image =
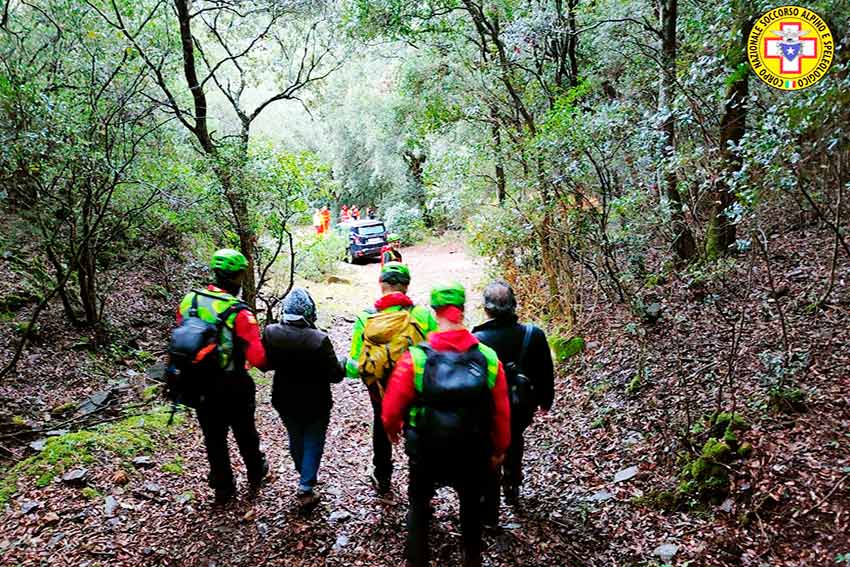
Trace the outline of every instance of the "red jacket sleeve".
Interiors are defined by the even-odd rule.
[[[414,371],[411,354],[407,351],[398,361],[390,378],[382,403],[382,419],[384,428],[388,435],[393,436],[400,434],[403,427],[405,416],[415,397]]]
[[[492,417],[491,430],[491,442],[494,455],[500,455],[506,452],[510,444],[510,404],[506,378],[503,366],[500,361],[498,372],[497,379],[494,387],[491,392],[492,396],[492,402],[491,413]]]
[[[234,329],[235,335],[245,343],[246,347],[245,353],[248,364],[262,370],[267,370],[267,363],[265,350],[261,338],[258,324],[254,315],[250,310],[244,309],[237,314],[234,324]]]

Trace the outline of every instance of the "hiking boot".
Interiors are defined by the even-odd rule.
[[[260,490],[264,484],[271,479],[271,475],[269,474],[269,470],[268,462],[264,459],[262,468],[262,472],[259,480],[254,480],[249,482],[248,493],[248,500],[254,500],[259,494]]]
[[[223,506],[230,502],[234,497],[236,493],[236,489],[235,485],[232,485],[224,489],[219,488],[215,489],[214,504],[218,506]]]
[[[320,496],[314,491],[299,491],[296,497],[300,511],[305,513],[310,511],[317,506],[320,500]]]
[[[503,492],[506,503],[511,506],[517,506],[519,503],[519,492],[520,490],[519,485],[507,485],[503,485]]]
[[[370,482],[378,494],[378,495],[382,496],[388,494],[391,490],[391,480],[388,478],[380,478],[373,472],[370,477]]]

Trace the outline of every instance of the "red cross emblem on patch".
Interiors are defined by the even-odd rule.
[[[802,22],[781,22],[779,31],[771,31],[778,38],[764,38],[765,59],[780,59],[780,72],[784,74],[801,74],[801,63],[802,59],[815,59],[818,55],[818,41],[816,37],[803,37],[809,33],[802,29]]]

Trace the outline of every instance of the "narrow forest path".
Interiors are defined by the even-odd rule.
[[[257,426],[275,477],[253,504],[246,501],[242,491],[238,500],[223,510],[213,508],[205,480],[207,468],[200,432],[193,417],[185,420],[156,446],[145,466],[132,467],[127,457],[101,456],[89,467],[88,491],[60,482],[18,494],[18,504],[7,512],[0,541],[4,565],[169,566],[225,567],[271,565],[291,566],[350,565],[386,567],[403,565],[406,501],[406,464],[402,449],[396,448],[397,470],[390,499],[377,498],[366,479],[371,467],[371,409],[363,384],[348,379],[333,388],[334,406],[320,478],[321,503],[309,518],[298,515],[294,495],[297,479],[288,454],[285,431],[269,401],[271,374],[257,377]],[[558,566],[580,561],[570,505],[571,474],[558,448],[563,444],[552,421],[539,424],[531,435],[526,461],[529,468],[523,512],[516,514],[504,507],[502,532],[486,535],[485,548],[489,566],[539,565]],[[432,284],[454,280],[464,283],[469,291],[469,319],[481,321],[480,288],[485,279],[485,263],[469,254],[460,240],[451,237],[403,250],[413,274],[411,294],[417,302],[426,302]],[[317,301],[323,326],[327,326],[339,355],[349,348],[353,314],[375,301],[379,263],[340,267],[339,276],[348,283],[306,283]],[[457,504],[452,491],[445,489],[436,497],[432,539],[434,562],[442,566],[459,564],[460,537]],[[232,442],[232,459],[244,490],[244,469]],[[115,482],[115,473],[130,470],[128,483]],[[27,502],[38,502],[37,514],[24,512]]]
[[[283,427],[269,400],[272,376],[257,374],[257,424],[275,477],[254,503],[244,499],[244,470],[233,443],[230,451],[243,489],[238,500],[224,509],[214,509],[205,480],[207,468],[200,432],[192,416],[150,446],[145,464],[132,465],[135,454],[97,453],[86,465],[90,473],[85,488],[57,481],[37,489],[31,478],[2,518],[0,545],[4,565],[231,567],[278,566],[305,567],[330,566],[396,567],[403,565],[406,503],[406,459],[400,447],[395,450],[397,469],[390,498],[378,498],[367,481],[371,465],[371,408],[363,385],[350,379],[333,387],[334,405],[320,477],[321,504],[308,518],[298,513],[294,496],[296,480]],[[485,564],[494,567],[531,567],[656,565],[655,547],[710,528],[710,519],[670,516],[632,504],[645,493],[633,482],[616,482],[615,474],[630,465],[652,466],[640,425],[627,418],[600,428],[581,375],[561,375],[556,378],[556,401],[552,413],[536,421],[526,436],[525,477],[521,509],[502,508],[500,530],[485,534]],[[481,321],[480,291],[487,278],[485,262],[469,254],[460,238],[450,236],[402,251],[412,271],[411,297],[424,304],[434,283],[456,280],[465,284],[469,292],[468,320]],[[353,315],[373,302],[378,292],[379,263],[340,267],[337,276],[323,283],[297,282],[309,288],[318,304],[321,325],[329,330],[339,355],[349,349]],[[431,539],[434,564],[442,567],[460,564],[460,533],[457,502],[451,489],[438,491]],[[624,407],[615,392],[598,390],[612,413]]]
[[[473,324],[483,319],[481,307],[481,290],[486,281],[486,262],[470,252],[461,238],[457,235],[450,233],[438,240],[432,239],[424,243],[402,249],[403,260],[411,269],[412,280],[409,293],[415,302],[427,305],[430,290],[435,284],[457,281],[466,286],[468,300],[467,317]],[[300,280],[296,284],[307,288],[316,300],[320,313],[320,324],[333,331],[333,323],[335,317],[351,318],[364,308],[373,303],[379,291],[378,282],[380,263],[376,260],[365,264],[340,264],[334,275],[324,282],[318,283]]]

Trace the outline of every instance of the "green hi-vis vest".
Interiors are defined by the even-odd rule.
[[[424,381],[425,371],[428,355],[424,349],[419,346],[412,346],[409,350],[412,359],[414,375],[414,384],[417,397],[421,397],[424,392]],[[491,348],[479,342],[476,346],[478,351],[483,357],[486,362],[487,370],[487,385],[490,390],[494,388],[498,377],[499,361],[497,353]],[[407,424],[412,428],[416,427],[417,423],[427,410],[427,406],[414,404],[409,411],[408,420]],[[430,348],[430,344],[426,342],[423,344]]]
[[[239,299],[228,293],[208,290],[196,290],[188,293],[183,299],[180,305],[180,314],[184,319],[188,317],[193,304],[193,298],[197,296],[197,317],[207,323],[216,324],[220,316],[230,309],[243,303]],[[240,310],[235,308],[221,325],[221,333],[218,339],[219,347],[219,360],[221,368],[227,371],[231,371],[237,368],[236,359],[233,355],[234,349],[234,324]],[[244,365],[244,361],[239,363]]]

